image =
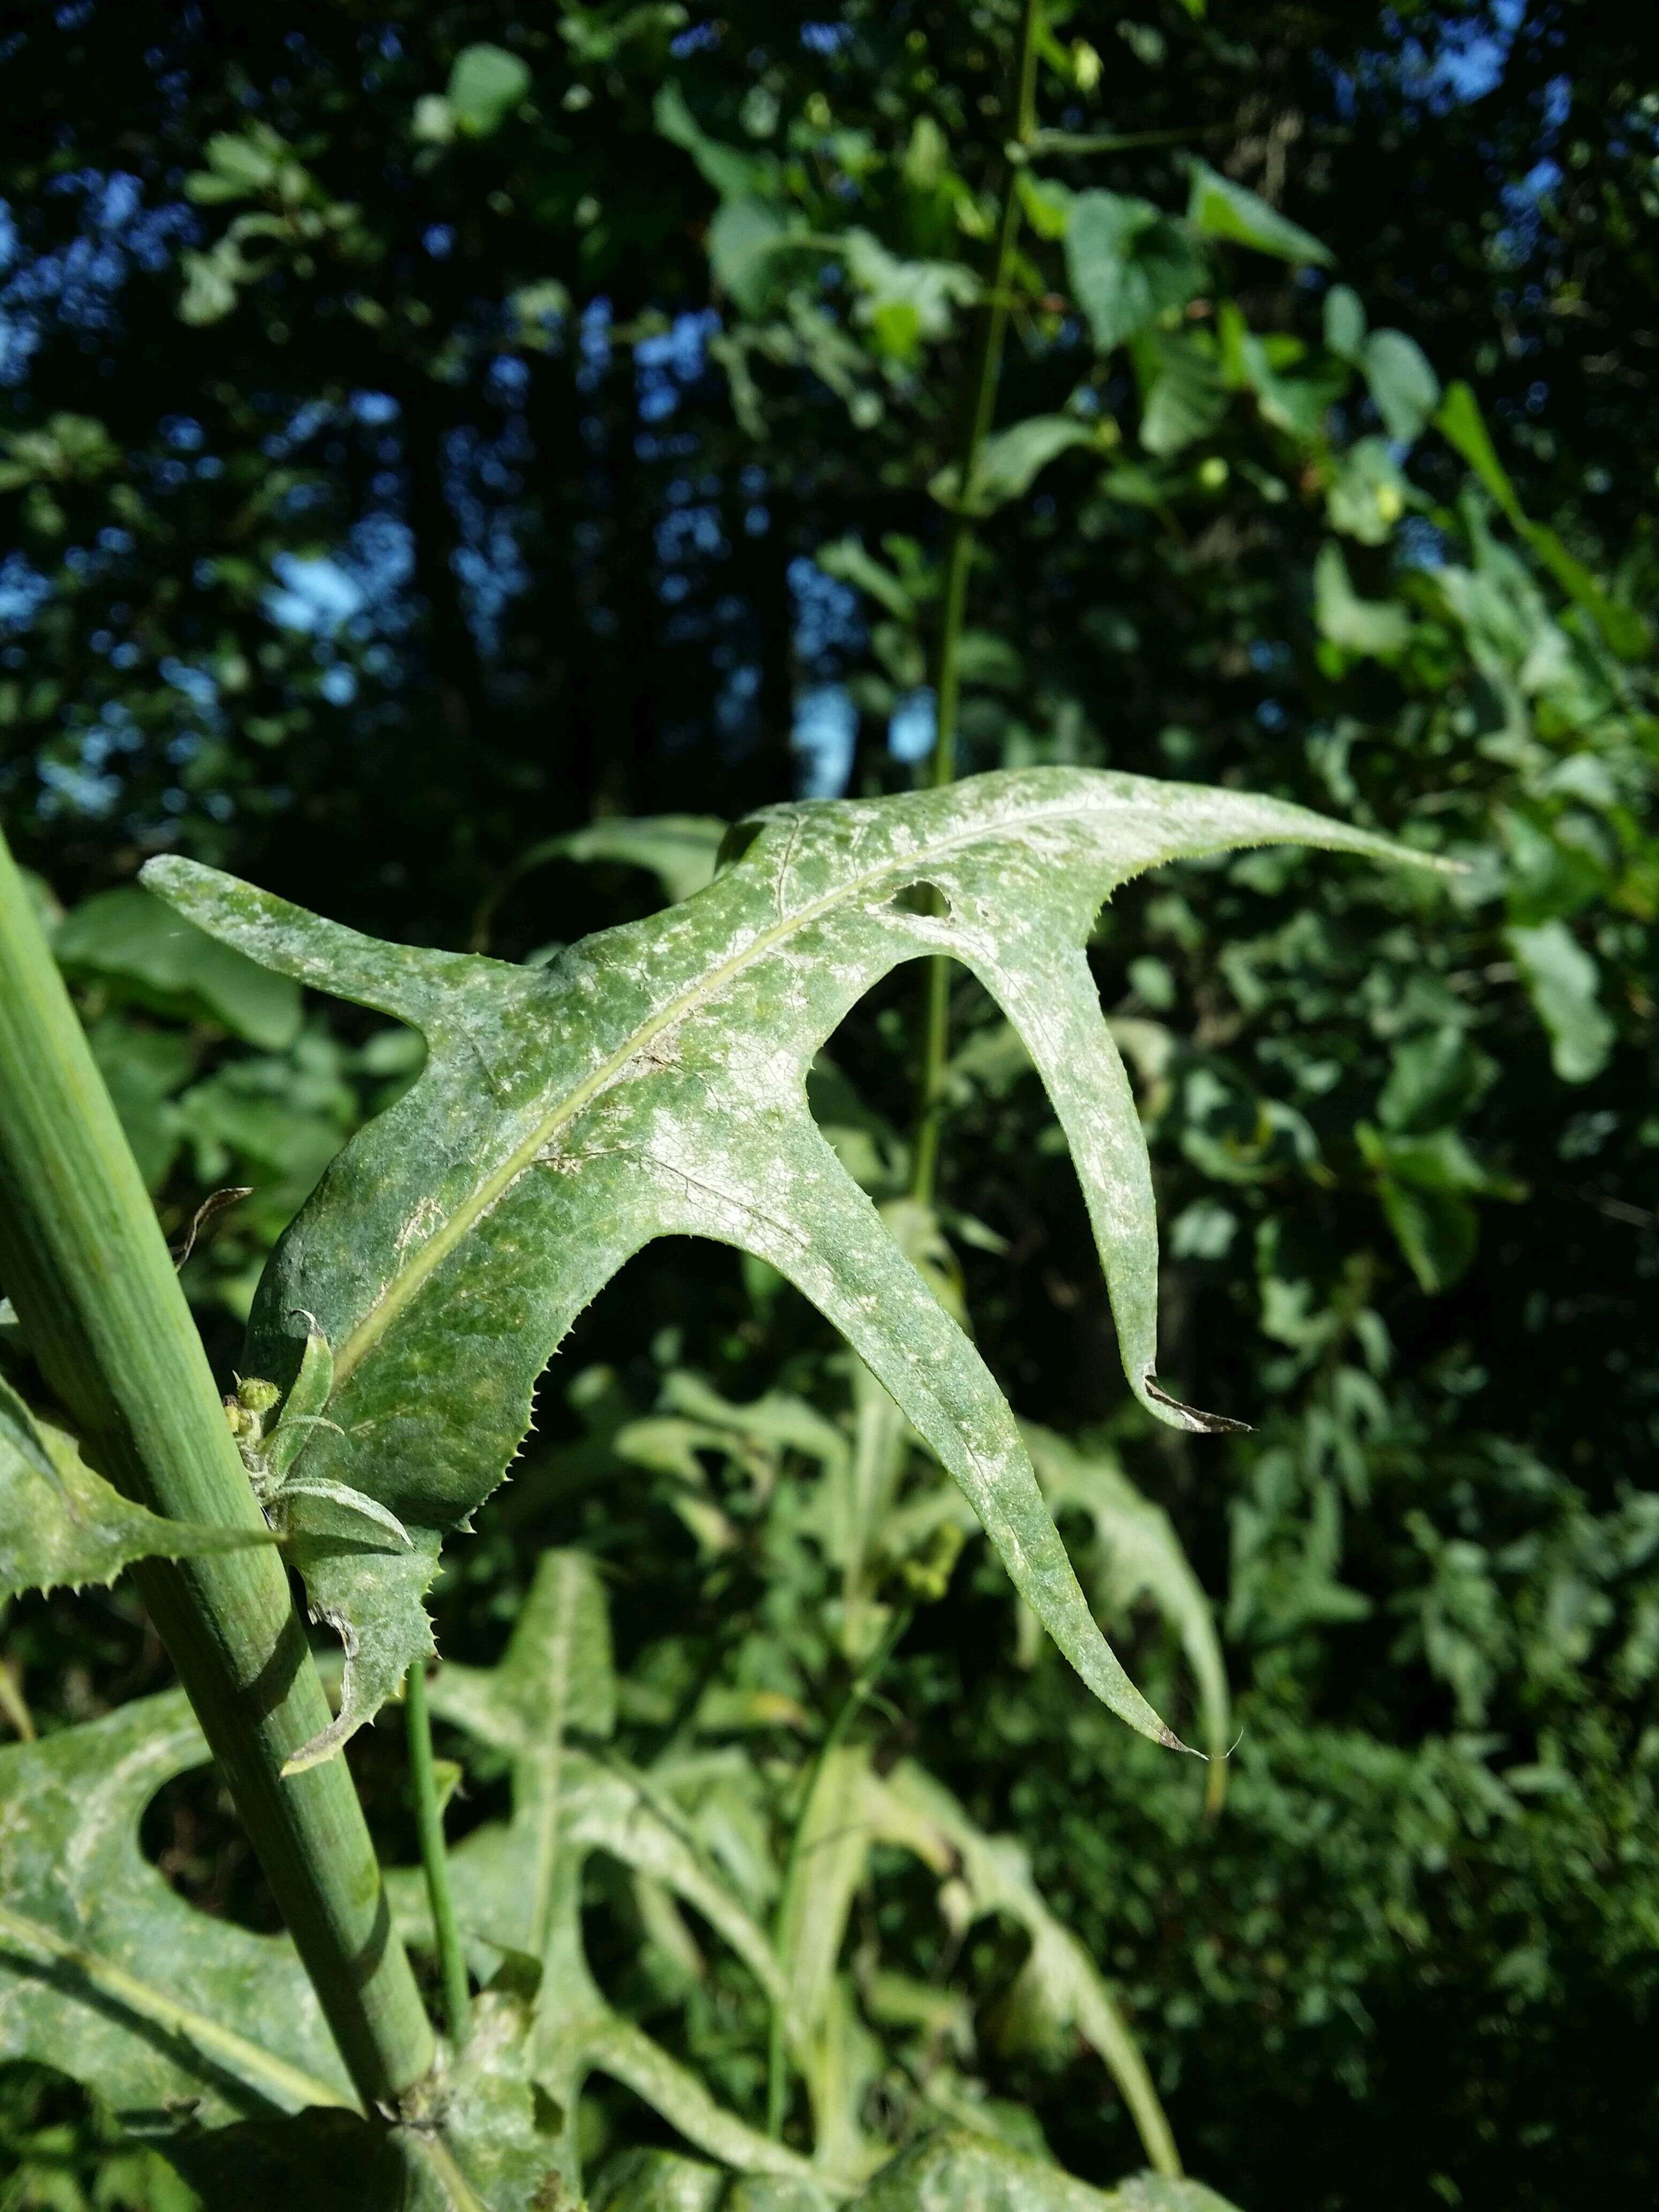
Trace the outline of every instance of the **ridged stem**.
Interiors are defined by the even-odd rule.
[[[89,1456],[118,1487],[155,1510],[186,1522],[264,1527],[157,1219],[14,860],[0,836],[0,1277],[47,1383],[82,1429]],[[431,2068],[434,2042],[402,1942],[392,1923],[380,1869],[349,1773],[338,1759],[283,1780],[283,1761],[328,1723],[329,1710],[279,1556],[261,1547],[175,1564],[151,1561],[136,1571],[143,1601],[192,1703],[365,2107],[394,2100]]]

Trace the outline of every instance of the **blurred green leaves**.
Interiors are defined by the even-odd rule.
[[[1354,1132],[1363,1157],[1377,1175],[1381,1205],[1402,1251],[1423,1289],[1432,1295],[1448,1288],[1464,1273],[1474,1255],[1478,1231],[1473,1197],[1517,1198],[1522,1194],[1515,1185],[1483,1170],[1456,1132],[1446,1127],[1419,1134],[1389,1133],[1361,1122]]]
[[[1086,316],[1097,349],[1108,353],[1172,311],[1182,309],[1204,288],[1208,273],[1202,255],[1186,229],[1149,202],[1097,189],[1079,192],[1072,202],[1066,236],[1066,264],[1073,292]]]
[[[1313,571],[1315,616],[1321,633],[1334,645],[1356,656],[1385,659],[1402,652],[1410,639],[1412,621],[1407,610],[1390,600],[1376,601],[1362,599],[1354,589],[1341,546],[1332,539],[1321,547]]]
[[[1288,220],[1254,193],[1194,158],[1189,161],[1189,190],[1187,220],[1201,234],[1303,266],[1329,267],[1333,258],[1328,248],[1308,232]]]
[[[1594,959],[1578,944],[1563,920],[1553,920],[1529,927],[1512,927],[1506,933],[1507,942],[1551,1041],[1552,1062],[1561,1080],[1576,1084],[1589,1081],[1602,1071],[1617,1035],[1598,998],[1598,971]]]
[[[65,916],[54,933],[53,947],[59,963],[71,981],[96,984],[112,1000],[169,1016],[221,1026],[233,1036],[269,1051],[281,1051],[295,1042],[301,1024],[301,994],[290,978],[276,975],[213,939],[137,886],[125,886],[98,894]]]
[[[495,44],[482,43],[464,48],[454,58],[445,94],[422,95],[415,104],[412,128],[416,138],[432,145],[446,145],[458,137],[476,139],[492,137],[522,106],[532,86],[530,70],[520,57]]]
[[[531,74],[524,60],[498,46],[483,43],[465,47],[455,58],[445,96],[455,127],[465,135],[481,137],[493,134],[518,110],[530,89]]]
[[[1571,598],[1590,614],[1612,649],[1624,659],[1636,659],[1647,651],[1651,642],[1650,629],[1641,615],[1616,600],[1549,527],[1528,519],[1494,448],[1478,401],[1470,386],[1460,380],[1449,386],[1435,421],[1518,532]]]
[[[101,422],[67,412],[51,415],[42,429],[6,433],[0,441],[5,459],[0,461],[0,491],[11,491],[32,485],[94,481],[112,472],[119,465],[120,453]]]
[[[1038,474],[1062,453],[1080,447],[1098,449],[1100,440],[1087,426],[1066,416],[1036,416],[998,432],[981,444],[973,479],[964,499],[959,483],[959,469],[951,466],[934,478],[931,488],[943,504],[984,515],[1025,494]]]
[[[1162,459],[1176,456],[1217,428],[1227,414],[1230,400],[1212,343],[1206,334],[1158,331],[1138,337],[1133,350],[1133,363],[1144,402],[1139,437],[1146,450]]]

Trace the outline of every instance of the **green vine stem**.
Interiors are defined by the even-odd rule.
[[[957,465],[956,498],[947,533],[942,601],[933,659],[937,732],[929,781],[938,788],[954,781],[960,684],[960,651],[970,574],[978,542],[971,497],[981,453],[993,419],[1007,325],[1009,293],[1020,224],[1018,177],[1025,154],[1036,136],[1036,67],[1042,21],[1042,0],[1024,0],[1011,85],[1014,128],[998,178],[999,219],[963,410]],[[911,1194],[920,1204],[931,1205],[936,1191],[945,1062],[948,1057],[951,960],[938,954],[928,959]]]
[[[0,836],[0,1277],[48,1385],[76,1420],[100,1471],[151,1510],[191,1522],[264,1528],[154,1210],[15,862]],[[173,1565],[153,1560],[135,1570],[147,1608],[193,1704],[366,2109],[395,2100],[430,2069],[434,2043],[404,1949],[392,1923],[380,1869],[348,1770],[337,1759],[284,1781],[283,1762],[329,1723],[328,1705],[276,1552],[258,1547]]]
[[[896,1609],[882,1638],[853,1681],[816,1754],[792,1832],[783,1872],[775,1927],[775,1938],[780,1954],[791,1916],[806,1824],[818,1784],[827,1764],[873,1692],[887,1663],[909,1626],[915,1608],[908,1604]],[[768,2064],[768,2134],[776,2141],[782,2136],[787,2092],[787,2057],[785,2005],[774,2005],[769,2028]]]
[[[447,2031],[457,2051],[465,2040],[470,2008],[468,1976],[459,1935],[444,1838],[442,1810],[438,1792],[424,1665],[418,1661],[409,1668],[405,1689],[406,1741],[419,1843],[440,1966]]]

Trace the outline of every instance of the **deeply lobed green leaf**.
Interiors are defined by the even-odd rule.
[[[1079,769],[1012,770],[896,799],[779,807],[738,826],[727,868],[705,890],[665,913],[583,941],[542,971],[375,942],[185,860],[152,862],[146,883],[201,927],[280,973],[411,1023],[427,1037],[428,1060],[415,1089],[349,1143],[279,1248],[255,1301],[245,1370],[289,1382],[311,1315],[336,1348],[336,1391],[299,1462],[307,1477],[361,1491],[395,1513],[413,1540],[398,1555],[341,1542],[314,1502],[296,1498],[288,1524],[315,1609],[341,1630],[349,1657],[342,1714],[303,1757],[325,1757],[374,1712],[431,1642],[422,1601],[442,1541],[493,1490],[526,1431],[534,1380],[577,1314],[632,1254],[656,1236],[691,1233],[732,1243],[777,1267],[841,1329],[969,1496],[1022,1595],[1097,1696],[1154,1741],[1177,1742],[1127,1677],[1097,1626],[1042,1498],[1012,1416],[977,1354],[898,1249],[811,1120],[805,1073],[850,1006],[899,962],[939,951],[963,961],[1004,1008],[1043,1078],[1071,1146],[1102,1254],[1130,1389],[1157,1419],[1194,1431],[1228,1425],[1176,1404],[1156,1382],[1157,1236],[1148,1158],[1126,1073],[1102,1016],[1085,948],[1100,905],[1120,884],[1160,862],[1284,839],[1423,863],[1389,841],[1273,800]]]
[[[512,1819],[477,1828],[452,1853],[462,1935],[480,1977],[512,1974],[538,1992],[521,2053],[524,2074],[564,2112],[573,2111],[590,2072],[620,2081],[697,2148],[740,2172],[804,2177],[809,2167],[798,2153],[763,2136],[717,2103],[698,2080],[608,2003],[587,1966],[580,1917],[584,1867],[596,1851],[612,1857],[692,1905],[777,2000],[785,1996],[782,1977],[766,1937],[728,1885],[712,1872],[678,1814],[647,1777],[635,1772],[603,1747],[613,1725],[615,1697],[607,1607],[592,1562],[578,1553],[544,1553],[502,1662],[491,1670],[447,1666],[433,1680],[433,1712],[509,1759],[513,1781]],[[418,1876],[394,1873],[388,1889],[410,1940],[429,1942],[425,1893]]]
[[[958,1924],[995,1917],[1028,1936],[1031,1952],[1012,1994],[1012,2012],[1049,2034],[1081,2038],[1105,2063],[1133,2111],[1151,2157],[1173,2171],[1176,2149],[1140,2055],[1103,1977],[1033,1887],[1025,1853],[1012,1838],[982,1833],[952,1796],[909,1762],[878,1776],[868,1744],[842,1743],[817,1770],[774,1948],[748,1906],[769,1885],[741,1850],[737,1866],[716,1861],[688,1806],[714,1781],[706,1759],[672,1758],[645,1772],[630,1768],[605,1747],[616,1709],[607,1607],[593,1564],[580,1553],[544,1553],[502,1660],[492,1670],[447,1665],[433,1680],[433,1711],[510,1763],[512,1818],[476,1828],[453,1853],[463,1936],[480,1979],[510,1972],[538,1990],[523,2063],[531,2080],[565,2112],[573,2112],[590,2072],[622,2081],[694,2145],[742,2175],[817,2182],[836,2197],[871,2173],[893,2146],[866,2121],[858,2057],[869,2041],[841,1962],[854,1897],[868,1884],[871,1847],[885,1844],[914,1856],[955,1893]],[[586,1960],[581,1908],[585,1867],[595,1854],[612,1858],[692,1908],[744,1965],[775,2007],[810,2095],[812,2160],[746,2125],[604,1998]],[[412,1943],[431,1943],[424,1887],[413,1873],[395,1873],[389,1884],[400,1924]]]
[[[205,1759],[206,1747],[183,1692],[169,1692],[31,1744],[0,1750],[0,2058],[33,2060],[72,2073],[131,2125],[211,2127],[319,2106],[355,2107],[351,2089],[314,1994],[289,1939],[252,1934],[187,1905],[140,1851],[139,1821],[162,1784]]]

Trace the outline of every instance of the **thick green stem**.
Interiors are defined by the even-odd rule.
[[[264,1527],[152,1206],[12,857],[0,836],[0,1277],[47,1383],[76,1420],[99,1468],[132,1498],[173,1518],[256,1528]],[[177,1564],[151,1561],[136,1571],[145,1604],[185,1685],[365,2106],[395,2100],[430,2069],[434,2042],[404,1950],[391,1921],[380,1873],[349,1771],[338,1759],[283,1780],[283,1761],[328,1723],[329,1710],[279,1557],[259,1547]]]
[[[406,1680],[406,1730],[408,1759],[422,1858],[441,1972],[447,2029],[457,2051],[465,2039],[470,2007],[468,1977],[459,1936],[444,1839],[442,1812],[438,1794],[424,1666],[418,1661],[410,1668]]]
[[[783,1955],[792,1915],[805,1830],[816,1792],[828,1762],[872,1694],[887,1663],[909,1626],[915,1607],[907,1605],[896,1610],[882,1639],[855,1678],[817,1749],[791,1838],[784,1867],[774,1937],[786,1974],[788,1962]],[[775,2139],[781,2139],[787,2091],[787,2025],[783,2004],[774,2004],[769,2030],[768,2080],[768,2133]]]
[[[994,416],[1008,318],[1008,300],[1020,223],[1018,160],[1005,155],[1000,181],[997,229],[963,411],[963,429],[957,459],[956,501],[947,535],[941,607],[934,653],[937,734],[929,780],[936,788],[954,780],[960,686],[960,648],[977,538],[972,505],[980,455]],[[945,1073],[949,1045],[950,958],[939,954],[927,962],[923,1034],[911,1190],[918,1202],[931,1205],[936,1190]],[[1042,0],[1024,0],[1011,87],[1014,151],[1021,155],[1035,137],[1035,92],[1037,40],[1042,21]]]

